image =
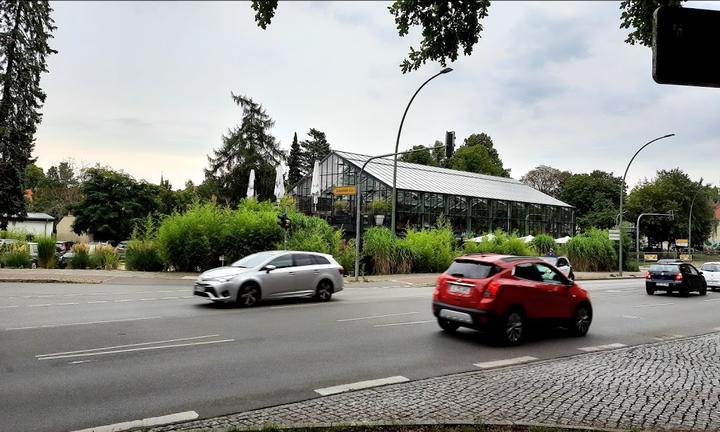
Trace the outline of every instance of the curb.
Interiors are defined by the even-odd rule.
[[[43,278],[34,279],[30,278],[0,278],[0,283],[55,283],[78,284],[100,284],[110,279],[92,279],[88,280],[72,279],[73,278],[67,279]]]

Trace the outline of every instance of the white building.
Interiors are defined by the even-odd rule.
[[[22,218],[12,217],[11,218],[8,224],[8,230],[13,231],[21,231],[38,236],[51,236],[53,233],[53,228],[54,218],[45,213],[28,212],[26,217]]]

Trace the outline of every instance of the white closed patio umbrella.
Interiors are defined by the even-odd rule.
[[[247,192],[246,197],[250,198],[254,197],[255,189],[255,170],[251,169],[249,177]]]
[[[313,203],[314,211],[316,210],[316,206],[318,201],[321,190],[320,177],[320,170],[319,161],[315,160],[312,174],[311,187],[310,191],[313,198]]]
[[[554,241],[558,244],[564,244],[568,242],[571,238],[572,237],[566,236],[559,238]]]
[[[278,164],[276,168],[276,175],[274,189],[274,194],[278,203],[285,194],[284,179],[284,170],[282,165]]]

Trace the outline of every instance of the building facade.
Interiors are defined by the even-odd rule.
[[[8,226],[8,230],[13,231],[20,231],[37,236],[52,236],[54,225],[54,218],[46,213],[28,212],[26,217],[11,217]]]
[[[397,182],[397,203],[396,226],[401,229],[433,226],[441,215],[447,219],[457,234],[482,234],[498,229],[523,235],[545,233],[556,237],[571,236],[575,234],[574,207],[521,183],[517,180],[402,162],[398,161]],[[368,163],[361,178],[357,178],[361,168],[370,156],[344,152],[334,151],[320,162],[320,193],[315,204],[311,192],[312,173],[308,174],[289,191],[295,197],[299,211],[325,218],[334,225],[354,233],[355,229],[354,217],[357,206],[355,195],[333,194],[341,186],[360,186],[361,213],[363,224],[367,226],[376,224],[372,215],[373,201],[390,200],[392,188],[393,159],[377,159]],[[383,225],[390,226],[390,212],[386,211]]]

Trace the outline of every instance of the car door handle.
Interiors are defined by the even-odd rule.
[[[318,270],[314,270],[313,273],[315,274],[319,274],[319,271]]]
[[[288,275],[293,276],[296,274],[293,272],[288,272]]]

